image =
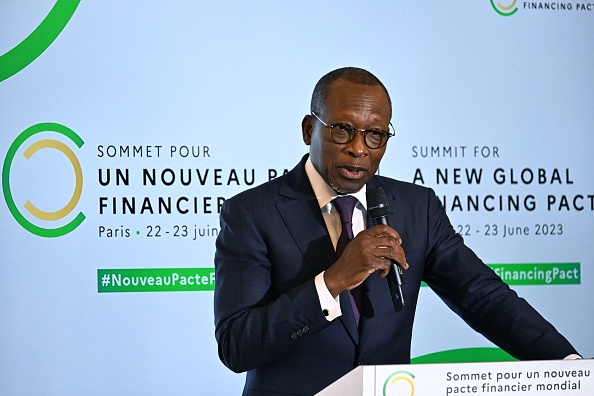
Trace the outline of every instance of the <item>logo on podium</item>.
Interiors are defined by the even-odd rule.
[[[390,374],[384,383],[383,390],[383,396],[408,396],[406,395],[414,396],[415,390],[414,381],[415,377],[410,371],[400,370]]]

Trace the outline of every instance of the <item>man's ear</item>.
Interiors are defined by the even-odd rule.
[[[313,123],[312,116],[310,115],[305,115],[302,121],[302,134],[304,143],[308,146],[311,144],[311,140],[313,131]]]

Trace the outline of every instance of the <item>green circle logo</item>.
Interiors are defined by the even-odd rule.
[[[31,63],[38,57],[49,47],[62,31],[71,18],[79,4],[81,0],[58,0],[46,17],[34,31],[13,49],[0,56],[0,82],[5,80],[22,70]]]
[[[385,380],[383,388],[383,396],[390,396],[394,395],[405,396],[414,396],[415,392],[415,387],[413,381],[415,377],[410,371],[400,370],[393,373]]]
[[[83,140],[72,130],[62,125],[54,123],[42,123],[31,126],[21,133],[10,146],[4,161],[2,172],[2,186],[5,199],[11,213],[17,222],[29,232],[42,237],[59,237],[69,233],[79,226],[86,218],[81,211],[75,218],[66,225],[56,228],[45,228],[37,226],[23,216],[15,203],[11,189],[10,180],[11,167],[19,149],[28,139],[41,132],[54,132],[69,138],[79,149],[84,144]],[[40,149],[51,149],[58,150],[67,157],[73,168],[75,175],[75,187],[72,196],[66,205],[60,209],[52,212],[41,210],[28,200],[23,207],[35,218],[46,221],[55,221],[63,219],[74,210],[82,194],[83,178],[81,165],[74,152],[65,144],[58,140],[52,139],[41,139],[34,142],[24,150],[23,155],[27,160]]]
[[[517,2],[517,0],[513,0],[511,4],[506,6],[507,5],[502,5],[501,3],[497,3],[495,4],[494,0],[490,0],[493,8],[496,12],[502,16],[506,16],[507,17],[512,15],[516,13],[518,9],[516,6]]]

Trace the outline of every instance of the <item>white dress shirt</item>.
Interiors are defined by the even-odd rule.
[[[314,167],[309,157],[305,165],[306,172],[318,202],[332,242],[335,249],[342,229],[342,225],[339,214],[331,201],[340,195],[328,185]],[[315,280],[315,284],[318,294],[321,308],[325,315],[327,320],[331,321],[342,314],[338,297],[333,298],[326,285],[324,279],[324,271],[316,276]],[[360,232],[366,228],[366,209],[367,205],[366,196],[366,185],[359,191],[350,195],[354,196],[358,201],[353,212],[352,223],[353,235],[355,236]]]

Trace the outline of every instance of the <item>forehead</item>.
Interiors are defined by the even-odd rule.
[[[330,85],[327,99],[325,105],[325,111],[330,113],[357,112],[366,113],[369,115],[376,115],[389,121],[391,117],[391,108],[389,99],[383,88],[379,85],[367,85],[354,83],[345,79],[338,79]]]

